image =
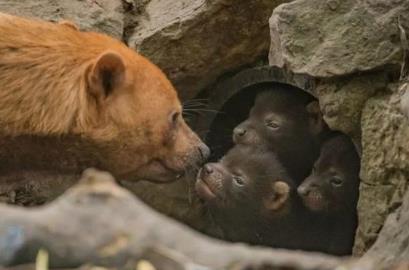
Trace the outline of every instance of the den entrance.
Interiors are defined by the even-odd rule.
[[[207,209],[211,218],[222,231],[219,237],[225,240],[282,248],[299,249],[324,252],[336,255],[351,255],[357,223],[356,203],[358,199],[360,158],[352,142],[346,135],[329,129],[322,117],[317,100],[303,86],[299,79],[296,84],[294,78],[279,69],[266,67],[247,70],[221,83],[197,99],[208,101],[207,114],[197,117],[192,123],[197,132],[202,135],[211,150],[210,163],[204,166],[197,176],[196,191]],[[279,208],[277,202],[281,203]]]

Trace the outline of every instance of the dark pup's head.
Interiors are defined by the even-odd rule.
[[[263,145],[267,148],[277,153],[279,160],[283,162],[287,169],[295,171],[306,171],[300,174],[303,180],[309,172],[313,163],[318,156],[319,152],[319,145],[318,141],[320,136],[327,128],[322,118],[318,103],[305,93],[296,92],[292,89],[278,88],[262,92],[257,95],[254,105],[250,111],[248,119],[243,122],[236,127],[233,132],[233,140],[235,144],[250,145]]]
[[[290,190],[293,185],[292,181],[273,153],[254,147],[249,147],[240,145],[236,145],[217,163],[208,163],[201,169],[197,177],[196,190],[198,194],[208,205],[212,209],[223,213],[245,215],[251,212],[250,216],[259,215],[268,215],[272,212],[277,213],[286,207],[290,194]]]
[[[351,140],[346,135],[338,134],[327,140],[322,147],[320,156],[314,165],[312,172],[298,188],[298,193],[301,197],[305,205],[312,211],[326,211],[331,212],[344,210],[348,209],[353,210],[356,206],[359,190],[359,181],[360,159]]]

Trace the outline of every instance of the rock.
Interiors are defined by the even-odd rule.
[[[16,15],[30,17],[36,17],[52,21],[69,20],[75,23],[82,30],[102,32],[117,38],[121,39],[123,35],[124,23],[124,14],[122,8],[122,0],[85,0],[62,1],[40,0],[17,1],[11,0],[0,0],[0,11]]]
[[[229,0],[217,0],[213,1],[201,0],[177,0],[173,1],[161,0],[151,0],[147,5],[138,24],[128,42],[131,47],[135,47],[139,52],[147,57],[164,70],[179,91],[181,98],[185,100],[195,97],[201,89],[213,82],[216,78],[226,72],[254,62],[261,56],[267,54],[269,44],[268,39],[268,18],[275,7],[286,0],[256,0],[252,1],[242,0],[235,1]]]
[[[404,197],[402,206],[393,213],[389,215],[382,230],[381,231],[377,240],[367,253],[363,256],[362,260],[371,260],[377,267],[377,269],[392,269],[395,265],[399,265],[395,269],[402,269],[400,270],[408,269],[409,247],[408,243],[409,241],[409,193],[408,191]],[[407,263],[400,263],[405,262]]]
[[[408,187],[409,165],[409,142],[408,138],[409,130],[409,121],[399,112],[400,95],[396,92],[394,93],[386,93],[369,99],[364,108],[362,114],[362,146],[361,175],[360,198],[358,203],[359,221],[359,225],[357,231],[354,253],[360,255],[372,245],[388,214],[392,212],[402,203],[402,197]]]
[[[365,1],[347,0],[297,0],[290,3],[282,5],[275,10],[270,20],[271,43],[269,57],[270,65],[285,66],[295,73],[304,73],[316,77],[331,77],[382,68],[388,65],[399,70],[402,53],[397,19],[400,15],[402,25],[409,30],[409,19],[406,15],[409,11],[409,2],[405,0],[369,0]]]
[[[409,120],[409,83],[405,83],[405,84],[401,86],[402,90],[404,91],[401,100],[401,111]]]
[[[85,171],[80,182],[55,201],[43,207],[31,209],[0,205],[0,265],[6,266],[33,262],[40,249],[48,251],[50,267],[73,268],[85,264],[122,267],[126,265],[136,265],[141,259],[146,260],[156,268],[154,257],[160,256],[162,263],[166,258],[178,262],[182,269],[199,269],[203,266],[213,269],[224,269],[238,264],[244,265],[256,262],[265,262],[273,267],[282,269],[329,270],[344,263],[340,258],[317,254],[252,247],[241,244],[230,244],[208,238],[152,210],[124,189],[116,185],[114,180],[110,174],[90,169]]]
[[[384,89],[387,83],[387,78],[383,73],[378,72],[368,74],[336,79],[326,80],[317,83],[315,90],[316,93],[319,98],[320,107],[326,122],[331,129],[341,131],[348,135],[356,142],[360,144],[361,134],[361,112],[367,100],[376,93]]]

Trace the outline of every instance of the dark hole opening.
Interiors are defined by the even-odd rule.
[[[253,107],[256,96],[263,91],[273,91],[280,89],[287,91],[294,94],[294,98],[298,98],[302,96],[306,103],[316,100],[314,96],[300,88],[293,85],[279,82],[270,81],[268,82],[257,82],[252,85],[234,88],[234,83],[232,88],[226,88],[220,87],[218,90],[227,91],[215,96],[210,100],[217,101],[214,105],[218,111],[213,120],[208,122],[208,130],[204,140],[211,150],[210,162],[216,162],[227,153],[229,149],[233,147],[232,133],[234,128],[247,119],[251,108]],[[343,254],[350,253],[347,249],[352,249],[354,234],[356,227],[356,213],[348,213],[348,217],[344,216],[346,223],[347,229],[342,228],[343,232],[342,237],[351,239],[351,244],[344,242],[340,243],[340,247],[335,251],[330,250],[327,246],[328,241],[332,241],[333,237],[337,237],[338,229],[334,229],[333,220],[324,216],[311,214],[316,220],[307,220],[312,223],[313,230],[307,229],[304,234],[313,239],[320,239],[311,244],[306,244],[305,248],[297,245],[289,248],[296,248],[315,251],[320,250],[335,255],[339,252]],[[253,243],[259,241],[249,238],[243,242]],[[244,236],[240,235],[239,238],[242,242]],[[231,94],[230,98],[226,98],[226,94]],[[226,240],[235,242],[234,238]],[[304,222],[302,218],[296,222]],[[220,218],[225,220],[225,215]],[[327,131],[334,135],[333,131]],[[354,226],[354,230],[348,231]],[[296,232],[304,232],[301,229]],[[304,209],[299,212],[303,213]],[[237,225],[232,222],[235,227]]]
[[[222,157],[233,145],[232,136],[233,129],[242,122],[247,119],[250,110],[254,103],[255,97],[259,92],[264,91],[268,88],[272,91],[276,88],[283,88],[289,91],[294,91],[306,93],[304,90],[291,85],[274,82],[264,82],[262,83],[258,83],[244,88],[227,100],[217,114],[211,124],[205,140],[206,144],[210,147],[211,151],[210,162],[216,161]]]

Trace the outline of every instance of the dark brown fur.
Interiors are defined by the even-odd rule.
[[[266,87],[265,91],[258,94],[253,107],[250,112],[248,119],[235,128],[233,134],[233,139],[236,144],[253,145],[264,145],[265,148],[276,153],[279,160],[288,171],[293,180],[298,184],[308,176],[314,161],[318,158],[321,140],[325,135],[328,129],[323,120],[318,107],[318,102],[313,100],[313,98],[300,90],[281,87],[277,87],[273,89]]]
[[[298,192],[303,200],[305,205],[311,212],[316,222],[317,229],[328,235],[324,236],[328,238],[329,244],[328,252],[339,255],[344,255],[351,254],[357,222],[357,215],[356,208],[359,192],[359,181],[360,159],[351,140],[345,135],[336,133],[323,144],[319,158],[315,163],[311,174],[298,188]]]
[[[264,150],[253,146],[236,145],[217,163],[206,164],[199,173],[196,184],[196,190],[198,194],[204,201],[216,222],[222,229],[226,240],[281,248],[298,249],[317,251],[327,251],[327,241],[320,238],[321,234],[314,226],[310,226],[311,216],[303,206],[296,194],[294,183],[273,152]],[[237,184],[237,177],[241,178],[242,185]]]

